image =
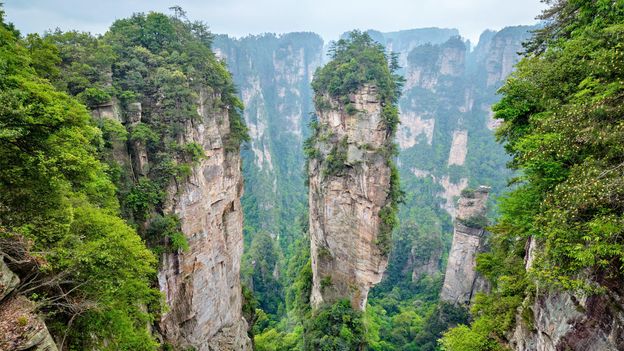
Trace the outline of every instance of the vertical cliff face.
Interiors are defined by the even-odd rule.
[[[237,151],[227,150],[227,138],[231,132],[227,108],[219,103],[218,96],[209,88],[203,88],[198,91],[197,113],[199,118],[187,119],[175,142],[179,145],[195,144],[201,146],[203,155],[191,168],[188,177],[178,178],[165,189],[165,199],[162,211],[179,219],[181,231],[189,248],[170,250],[162,254],[158,274],[159,286],[165,297],[168,311],[163,315],[158,328],[166,342],[182,347],[193,347],[199,351],[233,350],[252,350],[251,342],[247,334],[248,325],[242,316],[242,297],[240,279],[240,264],[243,251],[243,239],[242,235],[243,217],[240,200],[243,192],[243,181],[240,156]],[[149,153],[143,140],[130,140],[128,144],[117,144],[112,146],[115,161],[127,168],[136,179],[146,175],[150,172],[149,158],[154,156]],[[109,118],[122,123],[130,130],[140,124],[148,124],[148,118],[142,112],[142,102],[134,102],[122,110],[114,103],[107,103],[96,108],[93,112],[94,118]],[[143,227],[149,227],[151,223],[143,223]]]
[[[113,125],[118,132],[128,138],[108,142],[113,165],[120,172],[119,193],[123,214],[136,225],[147,243],[160,257],[157,279],[167,305],[153,329],[164,343],[182,349],[233,351],[253,349],[247,333],[248,326],[242,315],[242,289],[239,276],[243,249],[243,215],[241,203],[243,180],[241,169],[240,144],[248,138],[247,129],[242,118],[242,103],[235,95],[235,87],[230,74],[211,49],[210,41],[196,25],[178,18],[151,13],[116,22],[107,35],[115,50],[115,62],[110,63],[112,75],[103,83],[125,93],[94,109],[93,115],[103,125]],[[165,59],[169,54],[194,52],[172,61]],[[138,31],[129,30],[126,26],[142,29]],[[145,37],[158,37],[154,42]]]
[[[453,219],[457,214],[456,200],[464,189],[481,184],[489,184],[494,198],[506,187],[506,179],[511,175],[506,166],[508,158],[503,149],[495,140],[492,130],[499,123],[492,118],[491,105],[497,101],[496,91],[509,73],[511,65],[519,60],[518,52],[522,49],[522,41],[528,38],[532,26],[507,27],[500,31],[486,31],[481,35],[478,45],[471,49],[470,44],[451,32],[440,32],[434,39],[412,46],[392,46],[402,57],[403,72],[406,80],[399,103],[401,120],[397,133],[399,148],[399,167],[403,186],[418,195],[406,197],[401,213],[401,225],[398,236],[405,232],[404,228],[413,220],[421,232],[439,236],[445,253],[450,249],[454,228]],[[411,244],[411,251],[420,251],[423,247],[431,256],[421,252],[421,257],[432,257],[431,265],[423,264],[422,260],[390,257],[388,272],[406,272],[411,269],[415,278],[425,275],[435,277],[435,262],[436,252],[415,239]],[[390,46],[403,32],[393,33],[380,33],[375,39]],[[387,282],[392,282],[397,276],[393,273],[395,277],[388,277]],[[426,214],[422,213],[425,208],[431,210]]]
[[[535,297],[527,297],[523,304],[523,312],[516,314],[515,327],[508,335],[509,347],[517,351],[593,350],[615,351],[624,349],[624,313],[619,306],[624,304],[624,292],[616,277],[615,281],[603,281],[602,285],[608,289],[606,293],[593,295],[576,293],[571,291],[560,291],[547,289],[543,292],[538,289]],[[535,240],[530,239],[526,249],[525,260],[525,267],[527,271],[531,268],[539,247]]]
[[[483,44],[487,47],[483,64],[485,68],[486,84],[489,87],[499,84],[513,71],[515,65],[519,60],[518,53],[523,50],[522,43],[518,41],[517,33],[513,31],[523,27],[510,27],[499,32],[490,39],[492,40]]]
[[[166,212],[176,214],[180,219],[182,231],[188,242],[188,250],[163,254],[158,280],[170,310],[162,317],[161,328],[166,338],[180,345],[194,346],[198,350],[251,350],[251,343],[247,335],[247,324],[241,314],[242,302],[240,279],[240,263],[243,251],[241,199],[243,188],[239,153],[226,150],[224,138],[230,133],[227,109],[217,106],[215,97],[205,89],[199,92],[200,99],[198,110],[201,120],[188,120],[178,142],[182,145],[196,142],[204,148],[206,157],[192,167],[190,176],[183,181],[173,183],[167,191]]]
[[[417,282],[422,278],[428,276],[435,276],[441,273],[441,260],[443,253],[442,246],[436,243],[430,248],[428,248],[427,252],[419,253],[419,248],[424,243],[421,243],[412,247],[408,261],[405,268],[411,269],[411,277],[412,282]],[[429,240],[433,241],[433,237]]]
[[[318,306],[323,303],[331,303],[341,298],[350,298],[353,307],[361,310],[365,308],[369,289],[380,281],[388,260],[379,245],[381,220],[380,211],[387,205],[391,171],[385,158],[380,151],[387,146],[388,133],[381,119],[381,105],[375,85],[366,85],[351,96],[351,102],[359,112],[351,115],[345,111],[341,102],[328,97],[330,108],[317,111],[320,134],[316,146],[320,153],[319,157],[309,160],[309,196],[312,269],[313,273],[312,304]],[[334,165],[333,162],[345,162],[341,165]],[[338,166],[342,169],[331,169]]]
[[[469,304],[476,293],[487,288],[485,280],[475,271],[477,254],[483,251],[487,233],[483,228],[485,224],[486,203],[488,198],[489,188],[480,186],[476,191],[464,191],[458,202],[457,216],[455,221],[453,239],[446,270],[444,282],[440,296],[440,300],[462,304]]]
[[[613,291],[605,295],[583,296],[577,295],[567,292],[551,292],[539,295],[522,316],[516,315],[516,326],[509,338],[509,346],[515,351],[595,350],[615,351],[624,349],[624,314],[619,307],[623,304],[621,292]]]

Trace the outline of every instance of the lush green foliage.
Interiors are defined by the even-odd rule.
[[[42,39],[36,37],[30,38],[33,43],[43,42],[59,49],[61,74],[48,73],[55,85],[80,99],[93,109],[104,103],[113,105],[122,119],[131,119],[141,112],[141,119],[125,123],[133,151],[145,150],[149,167],[145,170],[133,170],[112,154],[120,149],[125,150],[124,141],[118,137],[116,141],[106,138],[109,156],[104,157],[114,171],[124,216],[137,224],[150,222],[152,227],[160,226],[163,218],[172,218],[162,210],[165,192],[172,182],[190,176],[193,165],[206,157],[203,146],[196,142],[182,142],[182,136],[191,124],[199,121],[198,108],[201,104],[204,114],[218,113],[224,109],[228,111],[229,133],[224,136],[224,147],[229,152],[237,152],[242,141],[248,140],[247,129],[242,118],[242,105],[236,94],[232,80],[223,63],[216,58],[210,47],[212,38],[205,25],[157,13],[134,14],[131,18],[116,21],[103,37],[94,37],[86,33],[56,31],[48,34]],[[160,234],[149,233],[149,240],[156,251],[186,249],[187,243],[180,231],[160,228]],[[106,119],[101,124],[111,124]],[[138,111],[136,102],[141,104]],[[114,130],[119,135],[122,130]]]
[[[349,33],[348,38],[335,41],[330,48],[330,62],[316,72],[312,85],[314,91],[317,108],[322,110],[324,100],[327,96],[338,99],[345,105],[349,105],[349,95],[355,92],[366,84],[371,84],[377,87],[381,101],[391,107],[397,102],[401,92],[403,78],[393,73],[398,67],[397,57],[393,55],[389,58],[386,54],[384,46],[376,42],[366,33],[354,31]],[[389,128],[395,127],[398,120],[393,121],[392,111],[388,111]]]
[[[346,164],[347,160],[348,139],[346,136],[341,139],[339,143],[333,146],[331,150],[324,160],[324,167],[322,173],[324,177],[331,176],[338,176],[342,175],[347,168]]]
[[[310,299],[312,288],[312,272],[309,254],[310,243],[307,239],[307,215],[301,219],[302,236],[288,249],[291,253],[289,258],[285,259],[281,266],[286,268],[280,275],[281,281],[276,281],[272,276],[269,284],[263,284],[254,288],[259,296],[275,303],[275,305],[266,307],[267,312],[276,311],[276,314],[267,313],[261,309],[256,310],[256,320],[252,330],[255,336],[255,345],[257,350],[285,350],[299,351],[303,349],[303,322],[311,317]],[[255,267],[261,268],[268,263],[262,262],[268,254],[253,249],[254,256],[251,250],[245,254],[243,265],[247,264],[252,256],[260,266],[253,266],[254,271],[248,273],[243,272],[243,276],[248,274],[254,277],[258,276],[255,270],[263,272]],[[278,295],[284,290],[283,302],[276,300],[273,295]],[[261,239],[267,242],[270,238]],[[281,267],[278,265],[270,267]]]
[[[244,256],[244,261],[242,265],[243,272],[240,272],[244,278],[246,285],[252,288],[256,297],[259,302],[259,307],[266,313],[273,315],[282,315],[284,311],[280,311],[283,307],[284,296],[282,296],[283,288],[275,272],[279,263],[278,251],[274,242],[268,233],[264,232],[257,232],[253,237],[250,246]]]
[[[201,144],[182,140],[181,136],[191,124],[199,122],[198,107],[206,114],[225,115],[230,128],[223,141],[226,152],[238,152],[241,142],[248,140],[247,129],[242,118],[242,106],[224,64],[217,59],[210,48],[212,37],[203,24],[150,12],[117,21],[102,38],[85,33],[55,31],[44,36],[30,35],[20,40],[12,26],[0,24],[0,114],[0,149],[2,168],[0,172],[0,234],[4,243],[16,243],[37,254],[38,268],[45,273],[37,276],[52,280],[31,291],[49,315],[49,329],[70,349],[151,350],[158,346],[146,327],[160,311],[160,294],[151,288],[154,281],[156,260],[133,229],[120,219],[120,215],[138,226],[154,252],[188,250],[178,217],[162,212],[165,190],[173,181],[190,175],[192,165],[207,157]],[[119,158],[120,151],[125,153],[127,140],[131,147],[144,149],[149,159],[148,174],[133,173],[129,164]],[[85,107],[78,100],[92,109],[110,105],[123,121],[137,114],[135,101],[142,104],[142,121],[123,124],[108,117],[92,121]]]
[[[115,196],[115,188],[106,173],[106,167],[97,159],[99,147],[103,144],[101,131],[92,123],[86,108],[74,99],[54,88],[47,79],[56,75],[55,64],[59,62],[56,49],[33,36],[20,40],[13,29],[0,19],[0,233],[1,250],[7,255],[19,254],[18,259],[34,258],[31,274],[23,276],[28,287],[21,291],[41,303],[41,308],[46,311],[51,332],[62,339],[65,347],[73,349],[132,350],[154,350],[157,344],[145,326],[160,309],[160,294],[150,284],[155,274],[155,258],[132,228],[119,218],[119,205]]]
[[[485,215],[479,214],[480,215],[476,215],[466,218],[461,218],[455,219],[461,224],[470,228],[474,228],[481,229],[485,228],[489,223],[488,219]]]
[[[567,25],[577,29],[568,40],[552,43],[544,53],[527,58],[519,65],[517,72],[502,90],[504,98],[496,107],[497,115],[506,121],[498,133],[507,150],[514,156],[512,166],[523,170],[522,185],[510,198],[510,202],[531,201],[519,209],[531,207],[539,210],[521,213],[500,223],[509,227],[509,234],[524,238],[533,236],[543,244],[544,255],[535,269],[543,278],[573,288],[579,283],[574,278],[582,269],[591,268],[610,274],[619,274],[618,262],[624,258],[619,239],[622,212],[618,201],[621,176],[618,170],[622,161],[622,125],[618,119],[622,114],[621,100],[624,93],[622,82],[624,49],[620,39],[623,35],[624,6],[621,2],[601,1],[601,6],[588,2],[576,1],[561,9],[564,13],[573,7],[579,9],[578,18]],[[614,8],[614,13],[590,25],[584,25],[584,20],[589,13],[599,16],[602,6],[608,3]]]
[[[187,251],[189,247],[187,240],[181,230],[181,226],[180,219],[175,215],[163,215],[165,216],[156,215],[150,222],[146,235],[148,241],[154,249],[160,249],[159,244],[164,243],[164,250],[172,252]]]
[[[349,300],[341,300],[329,306],[324,306],[313,312],[311,319],[306,320],[304,343],[304,350],[315,351],[338,351],[357,350],[363,343],[365,330],[362,318],[362,313],[353,309]]]
[[[527,296],[531,297],[535,292],[534,284],[540,284],[540,289],[557,288],[581,290],[587,293],[599,292],[601,285],[613,281],[621,281],[624,253],[621,236],[624,230],[622,198],[623,130],[622,122],[624,91],[624,2],[620,1],[557,1],[544,15],[552,21],[528,44],[529,54],[518,66],[517,70],[501,90],[504,98],[495,106],[496,116],[505,120],[497,134],[513,158],[511,166],[522,171],[522,176],[517,179],[518,187],[501,202],[501,217],[494,228],[493,251],[478,258],[478,268],[493,281],[496,287],[490,295],[478,297],[472,312],[477,317],[470,327],[463,327],[450,331],[441,342],[446,350],[498,350],[506,332],[514,325],[516,312]],[[534,240],[536,257],[528,274],[524,270],[524,247],[527,240]],[[531,325],[531,318],[525,318],[525,323]]]

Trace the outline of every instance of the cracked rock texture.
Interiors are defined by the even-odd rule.
[[[324,303],[332,303],[342,298],[349,298],[353,307],[361,310],[365,308],[369,289],[380,281],[387,264],[387,258],[377,245],[380,223],[379,211],[389,202],[388,193],[390,185],[390,168],[380,150],[387,147],[387,134],[381,119],[381,106],[375,86],[366,85],[350,97],[358,113],[350,115],[340,108],[340,103],[327,97],[331,105],[328,109],[317,111],[321,132],[316,144],[322,156],[310,160],[309,171],[309,196],[312,269],[313,273],[313,286],[311,300],[314,307]],[[335,175],[325,175],[326,159],[332,149],[346,142],[346,161],[342,171]]]
[[[158,276],[160,288],[170,309],[162,318],[160,325],[165,338],[181,346],[194,346],[198,351],[211,350],[252,350],[251,342],[247,335],[247,324],[242,315],[242,297],[239,273],[243,250],[241,198],[243,187],[239,152],[226,152],[223,139],[229,132],[229,122],[227,109],[215,106],[216,99],[207,91],[201,90],[198,111],[202,120],[187,120],[186,132],[182,134],[180,144],[194,142],[202,145],[206,153],[206,157],[193,166],[191,175],[185,181],[173,183],[168,190],[167,213],[176,213],[181,221],[182,230],[189,244],[189,250],[163,254]]]
[[[9,269],[9,268],[4,262],[2,252],[0,252],[0,350],[28,351],[57,351],[58,349],[43,320],[37,313],[35,304],[22,295],[15,294],[15,290],[20,283],[19,277]]]
[[[605,293],[596,295],[584,295],[567,291],[547,290],[543,292],[537,289],[535,298],[528,297],[516,315],[516,326],[509,334],[508,338],[510,348],[519,351],[555,351],[562,350],[571,351],[592,350],[609,351],[624,350],[624,312],[621,307],[624,303],[624,292],[621,281],[616,279],[601,281],[601,285],[607,288]],[[525,259],[525,268],[530,270],[536,255],[539,254],[540,246],[535,239],[530,238],[526,248]]]
[[[208,87],[198,90],[198,113],[201,118],[187,120],[184,131],[176,142],[182,145],[193,142],[203,146],[205,157],[193,165],[189,176],[172,183],[167,189],[164,212],[176,214],[180,219],[182,231],[189,245],[189,250],[162,254],[158,275],[159,286],[164,295],[168,310],[159,322],[159,331],[166,341],[178,347],[192,347],[199,351],[219,350],[228,351],[239,351],[252,350],[251,341],[247,334],[248,325],[242,315],[242,296],[240,278],[240,264],[243,251],[242,224],[243,218],[240,200],[243,192],[243,181],[240,156],[237,151],[225,151],[225,140],[230,130],[227,108],[218,105],[218,99]],[[131,170],[135,177],[143,176],[149,171],[148,150],[143,142],[131,141],[126,145],[114,145],[114,158],[123,166]],[[92,112],[95,118],[109,118],[121,121],[128,129],[144,120],[142,104],[137,102],[130,105],[122,116],[114,103],[102,105]]]
[[[509,346],[513,349],[519,351],[555,351],[559,350],[580,351],[590,350],[603,351],[611,351],[624,350],[624,313],[621,309],[623,302],[621,292],[611,291],[603,295],[596,295],[587,297],[579,296],[566,292],[556,292],[552,291],[538,296],[533,303],[529,305],[528,313],[523,313],[524,319],[519,313],[516,317],[516,327],[511,334]]]

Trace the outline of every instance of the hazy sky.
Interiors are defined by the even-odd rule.
[[[169,13],[168,7],[179,5],[187,12],[189,19],[205,21],[214,33],[222,33],[239,36],[269,32],[281,33],[296,31],[312,31],[320,34],[326,40],[336,39],[341,33],[353,29],[376,29],[384,32],[432,26],[459,29],[463,36],[475,42],[484,29],[499,29],[505,26],[536,23],[534,19],[545,6],[537,0],[245,0],[34,0],[0,0],[4,5],[8,20],[14,23],[23,33],[40,32],[58,27],[64,30],[75,29],[102,34],[114,20],[127,17],[136,12],[159,11]]]

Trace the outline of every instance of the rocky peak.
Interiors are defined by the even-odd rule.
[[[217,107],[208,91],[201,90],[198,111],[201,117],[201,121],[187,120],[186,130],[180,137],[182,143],[197,143],[203,147],[206,156],[194,165],[188,178],[184,181],[172,183],[167,192],[166,212],[176,214],[181,221],[181,229],[188,243],[188,249],[163,254],[158,280],[170,309],[162,318],[161,329],[167,339],[182,347],[194,346],[198,351],[219,350],[251,350],[251,342],[247,335],[247,324],[242,315],[242,297],[240,279],[240,263],[243,252],[241,199],[243,187],[239,152],[226,151],[224,139],[230,131],[227,108]]]
[[[439,83],[441,76],[460,77],[465,73],[466,57],[467,46],[459,37],[453,37],[444,43],[437,45],[427,44],[415,47],[409,53],[407,57],[405,90],[409,90],[415,87],[435,91]]]
[[[487,77],[486,82],[487,87],[495,87],[501,84],[514,69],[514,65],[521,59],[519,53],[523,51],[522,43],[528,39],[534,26],[516,26],[514,27],[507,27],[498,32],[487,31],[482,34],[478,45],[475,50],[475,57],[479,65],[484,68]]]
[[[310,160],[309,169],[310,233],[313,277],[312,304],[318,306],[323,303],[331,303],[345,297],[350,299],[353,307],[361,310],[365,308],[369,289],[380,281],[387,264],[387,256],[380,247],[380,211],[387,205],[391,171],[380,150],[387,144],[388,134],[381,120],[381,105],[375,85],[365,85],[349,97],[358,112],[354,114],[347,113],[336,99],[329,98],[330,108],[317,110],[320,129],[317,146],[321,156]],[[332,164],[339,157],[344,163],[339,170],[331,170]]]
[[[486,207],[490,189],[489,187],[481,186],[473,191],[468,190],[462,193],[458,201],[457,216],[458,220],[467,220],[474,217],[485,216],[486,212]]]
[[[489,187],[481,186],[475,190],[463,190],[458,202],[457,215],[454,226],[453,240],[448,260],[445,278],[440,297],[441,300],[461,304],[469,304],[476,293],[487,289],[487,282],[476,271],[476,255],[485,249],[485,240],[488,233],[484,229],[486,223],[486,205],[489,194]]]

